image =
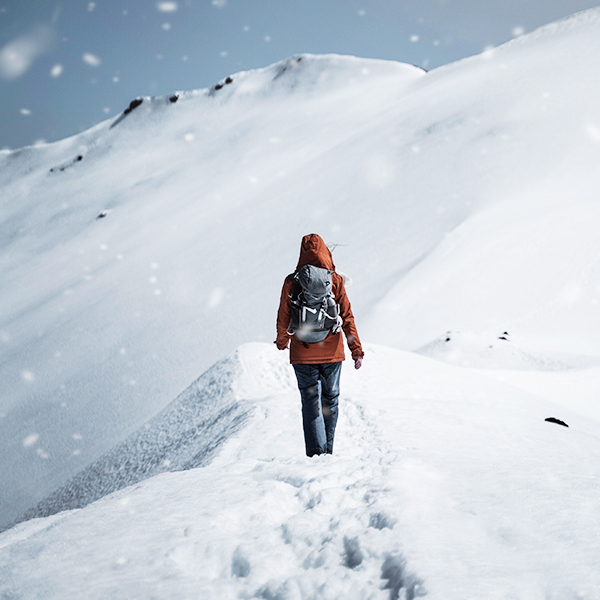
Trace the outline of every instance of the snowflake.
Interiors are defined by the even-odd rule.
[[[164,12],[173,12],[177,10],[178,6],[177,2],[169,1],[166,1],[162,2],[158,2],[156,6],[159,11]]]
[[[82,60],[87,64],[94,67],[98,67],[101,63],[101,59],[95,55],[91,53],[87,52],[82,55]]]

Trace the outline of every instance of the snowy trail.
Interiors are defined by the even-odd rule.
[[[25,598],[69,598],[85,590],[88,598],[189,598],[324,598],[396,598],[404,586],[410,599],[420,582],[407,572],[395,526],[396,518],[389,508],[389,470],[399,457],[381,435],[360,403],[342,396],[335,456],[304,457],[298,394],[291,391],[258,399],[248,425],[228,442],[211,466],[182,473],[168,473],[118,492],[83,509],[25,523],[8,532],[0,544],[11,547],[12,576],[0,569],[3,581],[12,581],[12,590],[26,590]],[[70,542],[60,547],[60,557],[56,556],[54,542],[57,536]],[[53,580],[51,573],[59,569],[61,578]],[[47,567],[32,569],[32,562]],[[18,544],[21,537],[29,543]]]
[[[107,496],[83,509],[26,522],[0,535],[0,597],[29,599],[102,598],[185,600],[191,598],[287,600],[380,599],[412,598],[423,595],[436,600],[472,598],[523,600],[596,600],[600,584],[597,566],[600,553],[599,495],[600,425],[574,412],[478,373],[388,348],[367,345],[368,362],[356,373],[347,362],[342,377],[341,409],[334,456],[304,457],[299,395],[286,356],[267,344],[248,344],[222,363],[238,362],[231,388],[251,409],[244,427],[229,437],[210,465],[187,471],[162,474]],[[567,419],[570,429],[543,422],[549,411]]]

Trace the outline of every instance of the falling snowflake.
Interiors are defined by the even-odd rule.
[[[167,1],[163,2],[158,2],[156,6],[157,6],[157,9],[161,12],[173,12],[177,11],[178,7],[178,6],[177,2]]]
[[[269,41],[270,43],[272,39],[270,35],[268,35],[264,37],[264,41],[268,43]]]
[[[25,382],[30,383],[34,381],[35,380],[35,376],[33,372],[29,370],[25,370],[21,371],[21,377]]]
[[[526,32],[525,31],[524,27],[520,26],[517,26],[513,28],[512,33],[515,37],[522,35]]]
[[[217,307],[222,301],[225,295],[225,290],[221,287],[216,287],[211,293],[208,300],[207,304],[209,308],[213,309]]]
[[[593,123],[588,123],[585,129],[586,133],[589,138],[595,142],[600,142],[600,127]]]
[[[228,0],[212,0],[212,5],[219,8],[222,8],[226,6],[228,2]]]
[[[91,53],[84,53],[82,56],[82,60],[87,64],[94,67],[98,67],[101,63],[101,59],[95,55]]]
[[[22,108],[21,110],[20,108],[20,113],[25,116],[28,116],[32,114],[30,109]]]
[[[32,433],[23,439],[22,443],[25,448],[31,447],[32,446],[36,444],[39,438],[39,434],[36,433]]]
[[[96,3],[94,2],[89,2],[88,5],[88,11],[91,12],[95,9],[96,5]]]
[[[55,38],[55,32],[51,27],[47,26],[38,25],[29,32],[16,38],[5,45],[0,49],[0,77],[7,79],[14,79],[22,75],[27,72],[37,58],[49,51]]]
[[[162,29],[166,31],[169,31],[171,28],[171,24],[169,23],[165,23],[162,25]]]
[[[411,35],[410,37],[410,41],[414,43],[419,41],[420,38],[419,35]]]
[[[362,9],[360,10],[358,10],[357,14],[359,15],[357,16],[364,17],[366,15],[366,11]]]
[[[51,77],[57,78],[58,77],[63,73],[63,65],[61,64],[57,64],[52,67],[52,68],[50,72]]]

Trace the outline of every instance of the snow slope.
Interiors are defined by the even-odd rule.
[[[1,218],[0,375],[3,387],[0,409],[0,524],[6,525],[134,433],[218,359],[248,340],[270,340],[281,281],[295,265],[301,235],[315,230],[337,245],[335,263],[356,280],[349,292],[363,339],[427,354],[448,331],[459,332],[459,365],[578,369],[598,364],[599,253],[597,249],[600,134],[599,84],[591,75],[600,67],[600,10],[594,9],[534,32],[495,50],[425,74],[410,65],[337,56],[301,56],[258,71],[238,74],[210,89],[149,99],[118,121],[111,119],[80,135],[55,144],[0,154]],[[557,400],[585,422],[593,439],[597,414],[590,406],[600,389],[598,369],[572,373],[572,384],[585,392],[582,398],[559,397],[543,382],[544,402],[516,392],[521,413]],[[571,484],[581,483],[582,520],[593,505],[589,489],[597,476],[583,459],[579,478],[560,480],[563,501]],[[480,456],[485,437],[477,435],[465,447],[457,482],[470,477],[473,456]],[[445,387],[423,409],[420,432],[425,435],[449,392]],[[443,535],[456,535],[442,508],[463,493],[453,488],[433,508]],[[463,377],[482,385],[475,398],[506,387],[462,370],[447,383]],[[554,426],[540,422],[541,446],[526,446],[538,467]],[[377,396],[405,397],[404,380],[386,385],[389,375],[384,371]],[[546,548],[549,529],[529,543],[519,520],[516,548]],[[537,372],[530,375],[495,373],[535,392]],[[138,488],[191,477],[211,477],[200,472],[161,475]],[[403,419],[399,402],[381,403],[386,423]],[[417,467],[443,473],[448,465],[434,452]],[[61,516],[15,528],[4,540],[35,528],[63,522]],[[433,566],[418,568],[427,550],[414,551],[415,573],[431,582]],[[506,330],[518,353],[488,348]],[[402,357],[431,365],[422,374],[426,382],[445,367],[421,357]],[[482,549],[489,539],[476,528],[466,541]],[[421,505],[429,489],[424,484],[406,506]],[[492,429],[489,411],[469,431]],[[31,541],[18,548],[10,543],[10,554],[25,559]],[[485,502],[498,499],[495,491],[476,505],[492,521]],[[591,549],[584,534],[575,551],[577,558]],[[594,446],[573,444],[568,453],[594,452]],[[561,469],[574,468],[569,458],[552,455]],[[523,468],[521,481],[530,481],[534,466]],[[455,362],[455,350],[435,355]],[[288,415],[291,427],[297,435],[297,414]],[[445,561],[451,554],[449,543],[437,558]],[[505,508],[511,519],[518,510],[516,502]],[[558,559],[534,567],[541,573]],[[499,441],[494,456],[506,449]],[[402,361],[387,368],[401,371]]]
[[[105,497],[85,508],[23,523],[0,535],[0,596],[32,598],[150,598],[373,599],[426,597],[447,600],[467,598],[542,600],[596,599],[600,588],[600,534],[598,480],[600,457],[600,423],[485,376],[406,352],[368,345],[369,359],[358,373],[346,365],[335,454],[309,459],[304,456],[299,401],[287,356],[268,344],[248,344],[214,368],[228,373],[237,401],[249,410],[247,425],[228,439],[216,458],[207,467],[174,473],[165,473]],[[569,428],[543,421],[551,414],[565,419]]]
[[[177,471],[200,467],[209,463],[222,444],[242,426],[247,417],[247,408],[241,405],[235,392],[236,378],[241,366],[236,356],[219,362],[206,372],[167,407],[132,435],[80,472],[63,486],[20,516],[19,520],[51,515],[61,511],[82,507],[108,494],[166,471]]]

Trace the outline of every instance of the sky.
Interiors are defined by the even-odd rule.
[[[418,65],[428,70],[483,51],[549,22],[597,5],[599,0],[533,0],[512,4],[501,0],[64,0],[0,0],[0,148],[15,148],[62,139],[75,134],[121,112],[133,98],[207,87],[231,74],[247,69],[260,68],[299,53],[335,53],[394,60]]]

